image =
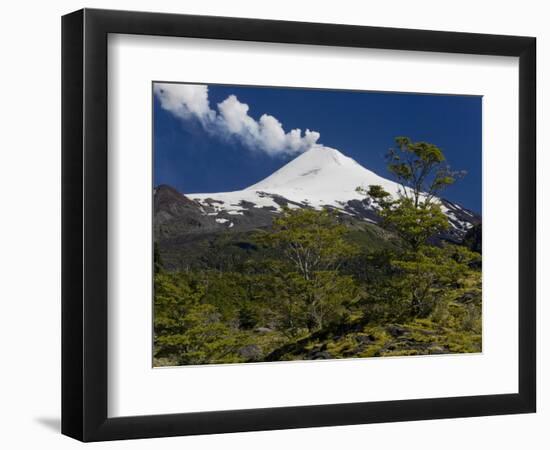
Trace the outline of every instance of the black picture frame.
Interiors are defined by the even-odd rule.
[[[264,20],[85,9],[62,17],[62,433],[83,441],[92,441],[342,425],[536,412],[536,49],[536,38],[525,37]],[[108,387],[107,372],[107,253],[107,38],[109,33],[202,38],[247,41],[490,55],[519,56],[519,270],[519,380],[518,393],[473,396],[271,408],[109,418],[107,414]]]

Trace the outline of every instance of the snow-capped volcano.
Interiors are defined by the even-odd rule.
[[[396,195],[399,188],[398,184],[377,175],[335,149],[322,146],[316,146],[297,157],[268,177],[253,185],[239,191],[211,194],[190,194],[189,197],[203,204],[216,205],[216,209],[237,213],[243,210],[242,202],[252,203],[258,207],[272,207],[279,210],[281,206],[280,197],[288,200],[290,207],[301,205],[319,208],[326,206],[344,210],[350,200],[365,200],[364,196],[356,191],[357,187],[361,186],[366,188],[370,185],[382,185],[391,195]],[[221,203],[212,203],[211,199],[216,200]]]
[[[360,186],[365,187],[376,184],[383,186],[389,193],[396,195],[400,185],[383,178],[362,166],[351,158],[334,149],[328,147],[318,146],[302,154],[265,179],[251,186],[247,190],[274,192],[293,200],[303,199],[308,201],[312,206],[335,205],[341,202],[346,202],[355,198],[360,199],[364,197],[355,190]]]
[[[283,207],[298,208],[311,207],[317,209],[328,207],[338,211],[354,220],[378,223],[377,207],[364,195],[356,191],[359,186],[367,189],[371,185],[380,185],[395,198],[402,187],[397,183],[381,177],[335,149],[318,145],[303,153],[266,178],[242,190],[229,192],[196,194],[187,194],[187,198],[195,205],[197,218],[202,216],[200,229],[207,230],[218,227],[239,230],[251,229],[260,226],[267,226],[275,215],[279,213]],[[440,199],[442,209],[447,215],[452,226],[451,237],[460,239],[469,228],[480,221],[480,217],[457,204]]]

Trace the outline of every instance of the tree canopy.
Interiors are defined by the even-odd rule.
[[[396,146],[388,151],[388,168],[402,188],[395,198],[378,185],[356,188],[370,199],[381,219],[380,224],[346,218],[345,211],[309,208],[283,208],[269,227],[246,234],[230,232],[215,237],[197,253],[196,263],[178,271],[169,271],[163,267],[162,246],[154,245],[154,365],[230,363],[299,359],[335,358],[481,351],[481,254],[481,227],[472,229],[461,246],[445,242],[440,236],[451,226],[436,197],[463,174],[454,172],[446,165],[443,150],[434,144],[397,137]]]
[[[390,148],[386,156],[389,171],[393,174],[402,187],[401,195],[406,198],[411,198],[416,208],[422,201],[429,204],[437,194],[453,183],[459,178],[465,175],[465,171],[454,171],[448,166],[442,149],[434,144],[422,141],[414,142],[408,137],[395,137],[395,147]]]

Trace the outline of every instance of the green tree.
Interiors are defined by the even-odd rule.
[[[280,216],[274,220],[272,230],[259,237],[260,241],[279,250],[301,276],[306,280],[310,279],[314,272],[322,270],[337,270],[344,258],[354,253],[354,247],[346,242],[343,237],[346,231],[345,226],[339,224],[334,213],[328,210],[317,211],[313,209],[293,209],[285,208]]]
[[[239,334],[221,321],[221,316],[215,306],[201,302],[204,292],[204,287],[200,285],[193,285],[185,274],[176,274],[156,273],[155,278],[155,299],[154,330],[155,358],[167,358],[175,364],[200,364],[222,362],[235,362],[240,359],[236,353],[239,346]]]
[[[412,251],[416,252],[433,236],[446,230],[449,225],[447,217],[441,210],[440,203],[434,200],[436,195],[455,182],[457,178],[464,176],[465,172],[453,171],[446,165],[443,151],[436,145],[426,142],[413,142],[409,137],[396,137],[396,148],[390,148],[386,156],[388,163],[388,169],[394,176],[401,187],[398,197],[395,199],[379,185],[371,185],[366,189],[360,186],[355,190],[371,198],[380,208],[379,213],[383,220],[383,224],[397,233],[409,247]]]
[[[277,250],[281,256],[283,263],[289,267],[284,275],[280,265],[276,264],[273,272],[285,285],[278,295],[286,315],[286,324],[296,330],[305,318],[305,324],[309,331],[320,329],[328,322],[337,320],[344,314],[346,302],[352,302],[356,294],[356,288],[351,277],[340,275],[338,271],[342,261],[355,253],[355,248],[344,240],[346,228],[338,223],[336,216],[328,210],[317,211],[313,209],[287,209],[274,221],[272,231],[263,233],[259,238],[261,242]]]
[[[399,314],[408,314],[414,317],[425,317],[433,312],[437,305],[441,306],[446,302],[454,287],[470,271],[470,266],[477,257],[465,247],[449,246],[437,247],[430,244],[430,238],[445,231],[450,226],[447,217],[441,210],[440,202],[434,198],[465,172],[453,172],[445,163],[445,158],[441,149],[433,144],[425,142],[413,142],[407,137],[397,137],[396,141],[397,147],[390,149],[387,155],[389,169],[401,186],[398,197],[394,198],[380,186],[372,185],[367,190],[358,186],[357,191],[363,193],[372,199],[378,206],[383,225],[397,234],[406,245],[404,252],[394,254],[389,260],[395,272],[382,286],[381,292],[392,295],[392,312]]]
[[[307,296],[307,301],[309,317],[314,329],[320,329],[329,323],[337,321],[346,316],[350,306],[358,299],[358,290],[354,282],[352,277],[339,274],[339,272],[334,271],[320,271],[316,272],[314,277],[306,284],[305,289]]]
[[[269,287],[269,293],[274,300],[272,305],[274,310],[277,311],[279,327],[287,336],[294,337],[301,333],[307,326],[307,316],[308,318],[307,303],[308,298],[307,289],[307,282],[298,272],[290,270],[287,264],[282,261],[272,259],[269,263],[270,277],[266,280]]]
[[[378,201],[380,207],[379,214],[383,221],[383,226],[393,231],[408,245],[409,249],[415,252],[428,242],[431,237],[447,230],[449,226],[448,219],[441,210],[440,205],[435,203],[421,202],[416,206],[411,198],[403,197],[393,200],[389,200],[390,196],[379,186],[371,186],[367,194],[372,198]]]
[[[426,142],[413,142],[409,137],[395,137],[396,146],[389,149],[386,158],[388,162],[388,168],[402,187],[401,196],[412,200],[414,206],[418,207],[421,201],[427,204],[431,202],[435,196],[448,186],[454,183],[457,178],[465,175],[465,171],[452,171],[447,164],[442,150],[434,144]]]
[[[395,287],[401,291],[402,298],[406,299],[411,315],[415,317],[426,317],[432,313],[438,304],[445,304],[455,296],[454,288],[460,285],[471,271],[470,265],[479,258],[479,255],[470,251],[464,247],[453,245],[444,245],[443,247],[425,246],[415,252],[410,252],[402,256],[402,258],[393,260],[392,264],[400,271],[399,275],[395,280]]]

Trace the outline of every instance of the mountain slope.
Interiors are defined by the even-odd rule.
[[[357,187],[368,188],[369,185],[379,185],[395,197],[403,188],[397,183],[384,178],[365,168],[337,150],[322,146],[316,146],[297,157],[271,175],[257,183],[242,190],[230,192],[201,194],[189,194],[190,198],[208,210],[208,214],[227,220],[227,226],[233,226],[242,221],[246,215],[260,210],[278,213],[284,205],[291,208],[306,207],[320,208],[328,207],[360,220],[376,223],[379,219],[376,213],[377,206],[362,194],[357,192]],[[451,226],[449,238],[460,239],[474,225],[480,222],[480,217],[457,204],[440,199],[443,211],[448,215]]]
[[[318,146],[302,154],[263,180],[240,191],[211,194],[190,194],[191,198],[203,204],[210,204],[209,199],[214,199],[220,201],[216,209],[229,211],[236,215],[240,214],[246,208],[241,205],[242,201],[251,203],[258,207],[281,209],[281,198],[285,199],[291,206],[310,206],[316,208],[328,206],[344,210],[348,202],[354,200],[364,201],[364,196],[355,191],[358,186],[367,186],[371,184],[380,184],[393,195],[397,194],[400,185],[383,178],[366,169],[353,160],[334,149]]]
[[[366,188],[374,184],[383,186],[386,191],[396,196],[401,188],[398,184],[377,175],[336,150],[324,147],[316,147],[302,154],[263,180],[240,191],[217,193],[184,195],[168,185],[157,186],[154,195],[154,234],[165,265],[170,268],[185,267],[202,259],[236,258],[245,257],[254,247],[252,236],[256,230],[269,227],[284,206],[292,208],[317,208],[328,207],[338,212],[342,223],[346,224],[353,233],[360,233],[362,243],[371,249],[392,245],[385,233],[376,224],[380,221],[375,204],[355,190],[359,186]],[[468,230],[481,221],[480,217],[457,204],[441,199],[441,205],[452,226],[439,238],[461,243]]]

